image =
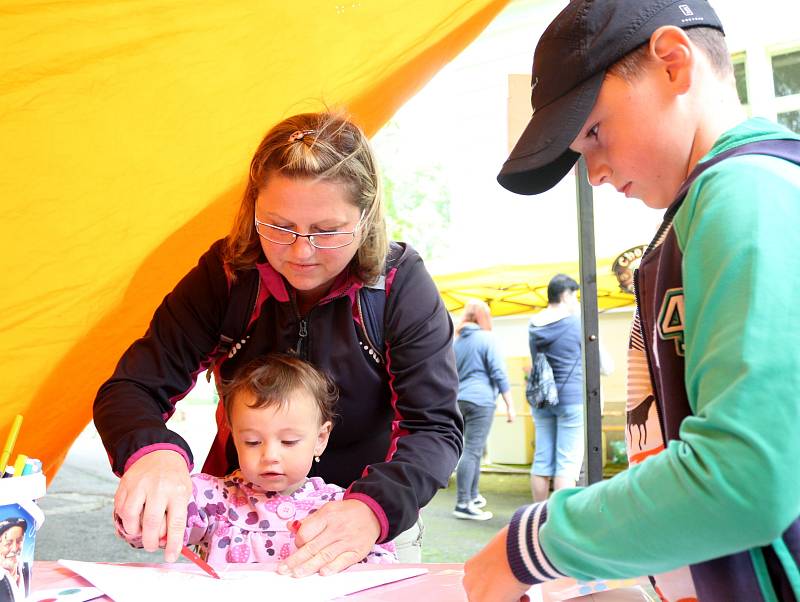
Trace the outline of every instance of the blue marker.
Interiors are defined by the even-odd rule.
[[[26,462],[22,472],[22,477],[29,474],[40,473],[42,470],[42,464],[40,460],[33,458],[29,458]]]

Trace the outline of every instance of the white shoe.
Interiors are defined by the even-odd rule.
[[[493,513],[476,508],[471,504],[466,505],[468,506],[456,506],[452,514],[457,518],[462,519],[481,521],[489,520],[493,517]]]
[[[487,505],[487,501],[482,495],[478,494],[477,497],[472,500],[471,505],[475,508],[479,509],[483,508]]]

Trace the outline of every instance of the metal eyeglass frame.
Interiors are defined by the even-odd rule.
[[[299,233],[289,229],[273,225],[259,220],[254,215],[254,222],[256,231],[259,236],[272,243],[285,246],[289,246],[293,244],[300,238],[306,238],[313,247],[318,249],[327,250],[342,248],[350,245],[355,239],[356,232],[362,224],[364,213],[363,209],[357,223],[352,231],[346,231],[324,232],[308,234]],[[293,239],[289,242],[282,242],[273,240],[260,232],[258,226],[262,226],[292,235]],[[316,238],[323,239],[336,235],[341,235],[348,234],[352,237],[349,241],[343,244],[335,246],[318,246]]]

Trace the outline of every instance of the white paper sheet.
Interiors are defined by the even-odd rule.
[[[526,592],[529,598],[530,602],[543,602],[543,598],[542,587],[539,583],[530,587],[530,589]]]
[[[64,587],[60,588],[32,591],[25,602],[51,602],[55,601],[62,602],[85,602],[99,598],[105,595],[100,589],[93,587]]]
[[[258,598],[303,600],[309,602],[322,602],[381,585],[427,573],[427,569],[407,568],[350,571],[324,577],[313,575],[299,579],[278,574],[271,571],[252,570],[232,570],[216,569],[222,579],[213,579],[196,567],[146,567],[109,564],[67,560],[59,560],[60,564],[78,574],[103,591],[116,602],[139,602],[143,600],[184,600],[217,602],[237,596],[241,599]]]

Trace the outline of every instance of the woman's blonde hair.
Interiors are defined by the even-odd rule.
[[[262,140],[251,162],[248,181],[238,213],[226,242],[224,257],[226,268],[232,276],[238,270],[253,267],[260,256],[262,250],[259,236],[254,226],[255,204],[259,192],[273,175],[299,179],[309,178],[342,183],[350,194],[350,200],[363,214],[361,221],[361,243],[351,263],[352,271],[365,282],[370,283],[382,274],[388,249],[381,180],[377,162],[366,135],[346,116],[338,112],[301,113],[285,119],[273,127]]]
[[[471,299],[466,302],[460,323],[456,329],[456,333],[460,333],[464,326],[469,323],[477,324],[482,330],[491,331],[492,327],[490,308],[484,301],[476,299]]]

